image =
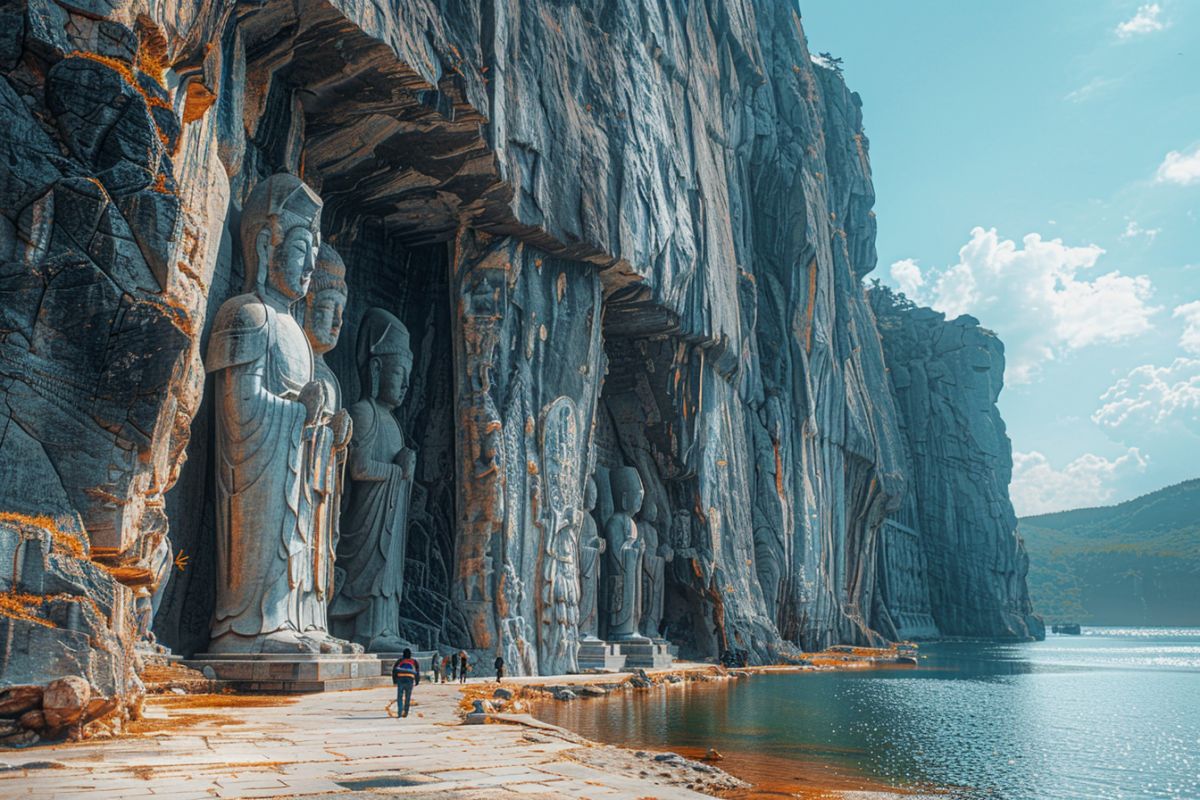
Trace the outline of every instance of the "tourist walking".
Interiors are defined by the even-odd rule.
[[[504,675],[504,660],[501,655],[497,655],[494,663],[496,674],[496,682],[502,682]]]
[[[432,677],[432,682],[436,684],[442,682],[441,677],[441,664],[436,655],[431,659]]]
[[[468,656],[465,650],[461,650],[459,653],[459,683],[466,683],[466,677],[469,666],[468,660]]]
[[[392,666],[392,679],[397,688],[397,707],[398,717],[403,718],[408,715],[413,690],[420,680],[420,671],[418,663],[412,658],[412,654],[410,648],[405,648],[401,656]]]
[[[444,680],[457,681],[457,658],[453,653],[443,658],[442,666],[443,676]]]

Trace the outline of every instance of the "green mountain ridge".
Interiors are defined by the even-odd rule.
[[[1078,509],[1020,518],[1018,531],[1024,540],[1030,559],[1028,581],[1034,608],[1049,623],[1069,621],[1098,625],[1200,626],[1200,479],[1192,479],[1113,506]]]

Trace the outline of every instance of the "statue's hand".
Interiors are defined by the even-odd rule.
[[[298,401],[305,406],[306,412],[305,425],[312,425],[320,419],[330,402],[328,389],[323,381],[310,381],[300,390]]]
[[[340,409],[331,420],[330,425],[334,435],[334,446],[337,448],[344,448],[349,442],[352,436],[353,426],[349,413],[344,409]]]
[[[414,474],[416,454],[413,449],[404,447],[396,456],[392,462],[401,467],[405,478],[410,478]]]

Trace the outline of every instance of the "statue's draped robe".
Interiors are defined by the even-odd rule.
[[[643,588],[641,633],[653,638],[659,637],[663,611],[665,584],[665,569],[666,559],[661,553],[656,529],[648,522],[642,521],[638,527],[645,550],[642,558],[643,572]]]
[[[598,635],[598,622],[597,605],[599,588],[598,584],[600,564],[599,538],[594,520],[589,513],[584,516],[580,535],[579,558],[579,611],[578,616],[580,637],[594,637]]]
[[[330,612],[339,622],[335,634],[369,647],[373,639],[384,637],[398,639],[406,541],[406,527],[412,480],[393,460],[405,447],[404,437],[392,413],[368,398],[354,405],[351,411],[355,431],[351,446],[349,493],[342,519],[338,545],[338,565],[342,580]]]
[[[218,572],[217,598],[212,635],[214,640],[229,632],[250,637],[288,629],[301,630],[300,596],[312,583],[312,568],[305,534],[311,511],[306,505],[304,485],[305,408],[298,400],[300,390],[313,376],[312,352],[301,329],[289,315],[279,313],[250,293],[231,299],[220,309],[208,347],[206,369],[215,374],[216,414],[216,496]],[[251,389],[254,375],[262,382]]]
[[[616,513],[607,524],[606,564],[609,568],[607,580],[609,623],[607,638],[616,639],[636,634],[642,606],[642,541],[633,537],[637,525],[627,513]]]
[[[305,438],[305,487],[308,492],[306,503],[312,507],[312,525],[309,540],[313,590],[304,596],[301,607],[301,630],[328,631],[327,608],[333,592],[333,567],[336,553],[344,461],[344,452],[334,448],[334,433],[328,422],[341,407],[341,394],[339,382],[322,359],[314,358],[314,379],[322,381],[326,385],[331,402],[323,424],[309,428]]]

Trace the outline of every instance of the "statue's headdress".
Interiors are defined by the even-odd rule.
[[[340,255],[331,245],[322,243],[318,254],[316,266],[313,276],[309,294],[314,297],[321,292],[328,290],[334,290],[344,295],[348,295],[348,286],[346,280],[346,267]]]
[[[309,223],[315,237],[319,237],[319,227],[322,202],[319,196],[299,178],[288,173],[281,172],[270,176],[256,185],[243,205],[240,230],[247,289],[262,287],[266,281],[266,265],[258,264],[256,249],[257,237],[265,223],[269,223],[274,244],[279,245],[285,232],[280,222],[284,214],[291,214]]]
[[[382,308],[372,307],[367,310],[360,323],[358,333],[356,355],[364,390],[370,385],[370,362],[372,358],[393,355],[401,355],[411,369],[412,357],[408,330],[398,318]]]

